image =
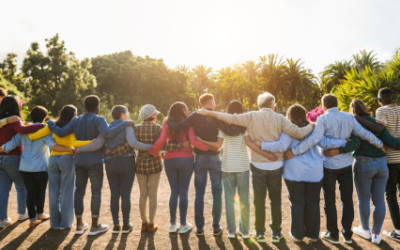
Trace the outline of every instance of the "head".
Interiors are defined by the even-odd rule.
[[[243,106],[241,102],[237,100],[232,100],[228,105],[226,111],[226,113],[231,114],[240,114],[244,112],[243,110]],[[246,128],[245,127],[241,127],[239,134],[236,135],[239,135],[244,134],[246,130]],[[235,134],[234,136],[236,136]]]
[[[147,121],[155,122],[158,114],[160,114],[160,113],[154,106],[150,104],[146,104],[141,108],[140,113],[139,115],[142,120]]]
[[[77,108],[73,105],[65,105],[61,110],[60,114],[57,121],[56,120],[56,125],[61,128],[65,126],[70,122],[73,117],[77,116]]]
[[[378,100],[381,106],[388,105],[388,104],[392,104],[392,91],[388,88],[387,87],[379,89],[378,94]]]
[[[6,90],[2,88],[0,88],[0,105],[1,103],[3,98],[7,96],[8,94]]]
[[[355,115],[360,116],[371,116],[371,113],[368,111],[366,106],[365,106],[364,102],[358,99],[353,99],[351,103],[350,104],[349,109],[349,113],[355,116]]]
[[[258,96],[257,103],[259,109],[266,108],[270,108],[275,111],[275,97],[271,94],[268,92],[264,92]]]
[[[168,120],[178,122],[187,117],[189,113],[188,109],[185,103],[181,102],[176,102],[172,104],[168,112]]]
[[[129,119],[129,112],[127,107],[122,105],[117,105],[112,108],[111,113],[114,119],[114,120],[121,119],[119,120],[125,121]]]
[[[216,106],[215,102],[214,97],[213,95],[209,93],[204,93],[206,94],[201,95],[199,99],[199,101],[201,105],[203,108],[207,108],[213,110],[215,110]]]
[[[290,106],[287,112],[286,116],[288,120],[299,127],[304,127],[308,125],[309,123],[309,122],[306,117],[307,112],[305,108],[303,106],[296,104],[291,106]]]
[[[22,107],[21,103],[17,97],[15,96],[7,96],[3,98],[1,103],[0,106],[0,119],[6,118],[12,116],[17,116],[23,119],[22,112]]]
[[[321,101],[324,112],[325,111],[328,109],[339,106],[338,105],[338,101],[335,95],[333,94],[326,94],[322,97]]]
[[[94,95],[89,95],[91,96],[87,96],[84,100],[84,105],[87,112],[91,112],[97,114],[99,114],[98,113],[100,109],[100,100],[98,96]]]
[[[36,106],[31,110],[30,115],[33,123],[43,123],[46,118],[48,114],[48,110],[45,108],[41,106]]]

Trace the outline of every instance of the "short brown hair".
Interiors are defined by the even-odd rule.
[[[2,88],[0,88],[0,97],[4,97],[8,95],[7,90],[6,90]]]
[[[301,105],[296,104],[294,105],[293,105],[288,108],[286,116],[288,120],[299,127],[304,127],[308,125],[309,123],[309,122],[306,117],[306,113],[307,113],[306,109]]]
[[[371,116],[371,112],[368,111],[366,106],[364,102],[358,99],[353,99],[351,103],[350,104],[349,109],[349,113],[354,115],[361,116]]]
[[[48,114],[48,110],[42,106],[36,106],[31,110],[30,115],[31,117],[33,122],[35,123],[38,122],[42,123],[47,116]]]
[[[333,94],[325,94],[322,98],[321,100],[323,105],[328,109],[333,107],[337,107],[338,106],[338,102],[337,97]]]
[[[204,93],[206,94],[201,95],[199,99],[199,101],[202,106],[208,102],[209,101],[214,99],[214,96],[213,95],[209,93]]]

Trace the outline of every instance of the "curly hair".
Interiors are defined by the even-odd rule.
[[[306,115],[307,111],[306,110],[303,106],[296,104],[291,106],[290,106],[287,112],[286,116],[288,120],[299,127],[303,127],[307,126],[310,122],[307,120]]]

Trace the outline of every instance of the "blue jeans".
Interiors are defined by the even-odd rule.
[[[120,221],[119,218],[120,198],[121,200],[121,207],[123,218],[123,224],[128,226],[130,221],[131,201],[131,193],[136,171],[136,167],[135,160],[134,156],[130,157],[120,157],[109,159],[105,161],[106,171],[111,193],[110,207],[113,219],[114,224],[118,225]]]
[[[223,183],[224,187],[225,195],[225,205],[226,213],[227,229],[229,234],[236,234],[235,213],[235,202],[236,190],[238,190],[238,196],[240,204],[240,208],[239,227],[240,231],[244,234],[249,234],[250,226],[250,211],[249,188],[249,171],[243,172],[222,172]]]
[[[191,179],[193,173],[194,163],[194,158],[173,158],[171,159],[164,160],[164,164],[166,175],[167,175],[171,190],[171,193],[169,201],[170,215],[170,223],[176,223],[176,217],[178,201],[178,196],[179,198],[180,222],[182,225],[186,225],[186,221],[188,206],[188,192]]]
[[[51,228],[71,228],[74,220],[74,203],[75,181],[75,173],[74,156],[70,154],[64,155],[54,155],[50,157],[48,166],[49,186],[49,196],[50,220]]]
[[[7,210],[8,212],[8,207],[9,193],[11,189],[12,183],[14,182],[17,193],[18,214],[26,214],[26,203],[27,191],[24,184],[22,177],[19,172],[19,167],[21,156],[10,156],[0,155],[0,220],[4,220],[8,217]]]
[[[221,164],[221,160],[219,156],[197,156],[195,163],[195,187],[196,191],[195,200],[195,220],[196,226],[198,230],[203,230],[205,222],[204,215],[204,199],[205,191],[207,183],[207,173],[209,173],[211,181],[211,185],[213,200],[212,211],[213,221],[212,225],[214,229],[220,229],[220,222],[222,211],[222,183]]]
[[[370,197],[372,197],[372,201],[375,208],[373,214],[373,225],[372,232],[376,233],[380,233],[384,219],[386,210],[385,205],[385,199],[384,199],[386,184],[389,177],[389,173],[387,165],[386,157],[378,158],[371,158],[360,156],[355,156],[356,161],[355,161],[353,170],[354,176],[354,181],[358,199],[359,214],[361,223],[364,230],[369,230],[370,206]]]
[[[104,171],[103,167],[103,163],[99,162],[91,165],[75,165],[76,181],[76,187],[74,201],[75,216],[78,218],[82,217],[84,209],[84,198],[88,180],[90,179],[92,195],[91,196],[91,209],[92,217],[99,217],[100,213],[101,201],[101,196],[103,183]]]

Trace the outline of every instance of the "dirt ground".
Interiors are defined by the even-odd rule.
[[[153,234],[140,232],[141,221],[139,216],[138,201],[139,188],[136,179],[135,181],[132,196],[131,222],[134,223],[135,229],[129,234],[112,234],[111,230],[99,236],[88,236],[87,232],[82,235],[74,235],[75,229],[61,231],[51,230],[49,221],[42,223],[34,229],[28,229],[28,222],[15,222],[17,216],[16,211],[16,193],[14,188],[12,189],[9,208],[9,215],[13,221],[11,225],[0,231],[0,249],[10,250],[19,249],[28,249],[32,250],[43,249],[143,249],[179,249],[190,250],[199,249],[203,250],[224,249],[234,249],[238,250],[247,249],[253,250],[260,249],[400,249],[400,244],[389,239],[384,236],[381,244],[377,246],[355,235],[353,239],[353,245],[347,246],[341,239],[341,244],[336,246],[324,241],[313,243],[307,240],[299,244],[294,243],[288,236],[290,225],[290,210],[286,187],[283,184],[283,221],[282,225],[285,238],[277,245],[270,243],[270,231],[268,226],[266,244],[260,244],[252,239],[244,240],[240,237],[228,240],[226,230],[221,236],[213,237],[211,225],[212,218],[211,213],[212,197],[210,191],[210,185],[208,185],[205,200],[205,213],[206,223],[204,236],[197,237],[193,231],[186,234],[169,234],[168,230],[169,220],[169,209],[168,205],[170,190],[166,175],[163,171],[159,192],[158,206],[156,221],[159,227],[158,231]],[[108,223],[112,229],[112,220],[109,206],[110,198],[110,192],[107,178],[104,178],[100,223]],[[188,213],[188,221],[194,225],[194,210],[193,205],[195,192],[192,179],[189,196],[190,201]],[[90,185],[88,185],[85,200],[85,207],[84,220],[90,224]],[[384,221],[383,230],[392,230],[392,225],[388,210]],[[354,191],[355,220],[353,226],[359,225],[356,193]],[[325,230],[325,218],[323,210],[323,199],[321,194],[321,231]],[[251,204],[251,233],[254,228],[254,208]],[[221,222],[222,226],[226,228],[224,209]],[[267,201],[267,225],[269,224],[269,206]],[[47,198],[45,212],[48,213],[48,200]],[[338,197],[337,204],[340,212],[340,201]],[[236,215],[240,214],[236,206]],[[253,201],[251,188],[251,203]]]

